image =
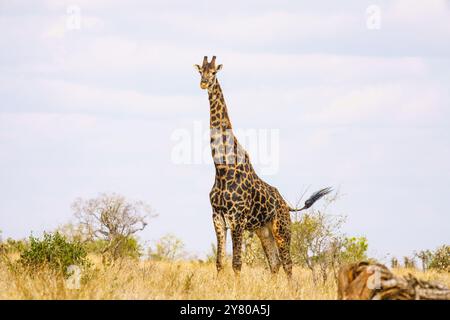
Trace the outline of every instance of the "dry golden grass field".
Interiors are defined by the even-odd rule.
[[[298,268],[294,269],[293,281],[289,283],[282,271],[274,277],[262,267],[251,268],[244,265],[240,280],[236,279],[230,266],[217,278],[215,264],[182,261],[178,262],[134,261],[123,261],[122,263],[107,267],[97,263],[86,276],[79,289],[68,289],[64,278],[53,274],[47,270],[39,270],[33,276],[25,272],[16,272],[7,267],[6,263],[0,263],[0,299],[336,299],[336,287],[333,276],[324,284],[314,285],[310,271]],[[397,274],[402,275],[410,272],[421,279],[438,281],[450,287],[450,273],[425,272],[400,268],[392,270]]]

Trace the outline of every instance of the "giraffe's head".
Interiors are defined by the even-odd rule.
[[[216,66],[215,61],[217,56],[213,56],[210,62],[208,64],[207,57],[208,56],[204,56],[202,66],[198,65],[194,65],[198,70],[201,76],[201,78],[200,87],[203,89],[207,89],[211,87],[215,84],[216,80],[216,75],[218,71],[222,68],[222,64]]]

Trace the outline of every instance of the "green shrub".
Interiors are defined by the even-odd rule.
[[[450,245],[444,245],[440,247],[433,253],[431,263],[430,263],[428,268],[437,270],[450,272]]]
[[[150,260],[155,260],[172,261],[180,259],[185,256],[184,248],[184,244],[182,240],[171,234],[167,234],[161,238],[157,241],[154,248],[150,247],[148,255]]]
[[[138,259],[142,254],[142,249],[137,239],[132,236],[126,237],[118,236],[110,241],[102,239],[94,240],[86,242],[85,245],[87,252],[96,254],[101,255],[107,260],[114,260],[122,258],[127,258]]]
[[[49,233],[44,233],[43,238],[41,239],[30,236],[28,247],[22,252],[18,262],[31,270],[36,269],[43,266],[47,266],[57,272],[60,272],[67,276],[67,270],[70,265],[76,265],[79,267],[87,267],[89,263],[87,256],[86,250],[80,242],[70,242],[66,240],[66,238],[57,232],[53,234]]]
[[[368,247],[368,243],[367,238],[363,237],[347,237],[342,241],[341,258],[342,263],[351,263],[366,260],[368,259],[367,254]]]
[[[127,258],[138,259],[142,254],[142,249],[138,241],[135,237],[131,236],[126,237],[120,236],[113,239],[109,245],[112,249],[112,254],[115,259],[120,258]]]

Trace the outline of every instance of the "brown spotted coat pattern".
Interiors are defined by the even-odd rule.
[[[201,89],[208,89],[208,96],[210,104],[210,116],[211,150],[216,172],[214,184],[210,193],[210,200],[213,212],[213,221],[217,237],[217,260],[216,265],[219,272],[224,266],[226,235],[228,228],[231,233],[233,252],[232,262],[233,270],[238,274],[241,269],[242,262],[241,258],[243,231],[247,230],[255,232],[260,239],[272,272],[277,272],[280,266],[280,258],[284,269],[289,277],[292,273],[292,263],[290,253],[290,243],[291,239],[290,226],[291,222],[290,218],[289,207],[276,188],[268,184],[258,177],[251,163],[249,156],[239,143],[234,135],[222,91],[216,76],[217,71],[221,69],[221,65],[215,67],[215,56],[209,64],[205,58],[202,66],[196,65],[202,77],[201,82]]]

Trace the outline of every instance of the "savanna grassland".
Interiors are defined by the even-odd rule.
[[[278,275],[272,276],[264,266],[250,267],[245,265],[238,281],[229,265],[218,278],[214,263],[179,261],[149,261],[123,260],[108,266],[103,265],[96,256],[90,258],[92,266],[83,274],[79,289],[69,289],[64,276],[54,273],[50,269],[43,267],[31,273],[15,268],[10,264],[16,257],[10,257],[0,263],[0,299],[336,299],[336,285],[332,274],[325,283],[314,284],[309,270],[298,267],[294,268],[293,282],[289,282],[282,270]],[[398,268],[393,270],[395,274],[404,275],[410,273],[422,279],[438,281],[445,285],[450,286],[450,273],[431,271],[423,272],[413,269]]]
[[[294,265],[292,281],[288,280],[283,270],[274,276],[268,269],[265,255],[258,237],[246,232],[243,237],[242,258],[242,271],[238,279],[231,268],[231,255],[226,256],[226,267],[218,276],[215,263],[218,252],[213,244],[204,261],[185,251],[182,240],[169,233],[150,245],[141,245],[136,235],[147,226],[146,206],[140,202],[130,202],[122,196],[113,194],[87,200],[77,200],[74,206],[76,222],[61,226],[55,231],[46,232],[40,237],[31,236],[27,239],[0,239],[0,299],[190,299],[194,300],[201,299],[242,299],[329,300],[337,298],[336,273],[340,266],[361,261],[374,261],[367,255],[368,243],[366,237],[354,237],[343,234],[340,228],[344,220],[338,216],[331,216],[317,210],[311,210],[300,217],[294,217],[291,228],[292,232],[291,254]],[[450,288],[450,245],[444,245],[434,250],[416,251],[412,257],[404,257],[403,268],[392,268],[393,273],[397,275],[411,274],[422,280],[438,282]],[[424,272],[417,270],[417,258],[421,261]],[[391,266],[401,266],[397,258],[391,260]]]

